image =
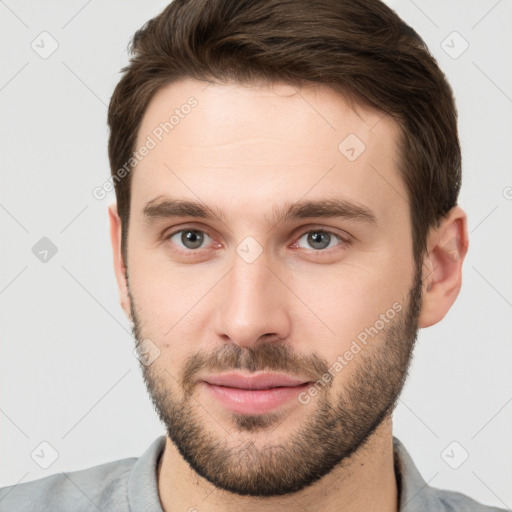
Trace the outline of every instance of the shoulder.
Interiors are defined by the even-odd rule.
[[[443,506],[442,510],[449,512],[455,511],[460,512],[506,512],[506,509],[489,506],[483,504],[462,493],[454,491],[431,488],[432,492],[435,493],[438,500]]]
[[[107,463],[82,470],[70,472],[63,472],[33,481],[0,488],[0,512],[14,512],[18,510],[45,511],[57,512],[61,510],[117,510],[127,503],[127,482],[129,474],[137,458],[128,458]]]
[[[506,509],[487,506],[462,493],[456,491],[441,489],[428,485],[416,467],[411,456],[399,439],[393,436],[393,442],[395,473],[400,491],[400,512],[434,511],[439,512],[506,512]]]

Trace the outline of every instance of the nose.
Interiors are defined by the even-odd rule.
[[[215,333],[226,342],[230,341],[244,347],[250,348],[266,339],[265,335],[271,335],[281,339],[288,338],[291,328],[291,324],[288,306],[289,294],[280,279],[276,277],[277,272],[269,264],[268,259],[264,253],[250,264],[237,254],[234,257],[234,262],[231,270],[223,281],[218,291],[218,304],[215,319]]]

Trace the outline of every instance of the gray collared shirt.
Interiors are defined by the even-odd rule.
[[[155,440],[141,457],[122,459],[86,469],[67,473],[63,472],[30,482],[18,484],[0,489],[0,512],[42,511],[47,512],[71,511],[134,512],[163,512],[158,493],[157,480],[157,466],[165,445],[165,435]],[[454,511],[475,512],[504,512],[505,509],[485,506],[461,493],[429,487],[420,474],[402,443],[397,438],[393,437],[395,469],[400,496],[400,512],[450,512]]]

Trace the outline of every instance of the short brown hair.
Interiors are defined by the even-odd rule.
[[[175,0],[136,32],[130,45],[131,58],[111,98],[108,113],[110,133],[108,150],[112,177],[129,162],[135,148],[137,133],[147,106],[157,91],[171,83],[184,78],[222,82],[250,83],[263,80],[268,83],[286,82],[295,85],[311,82],[324,84],[338,92],[359,98],[393,117],[401,130],[399,172],[409,196],[414,259],[419,266],[426,251],[428,230],[439,222],[456,203],[461,184],[461,158],[457,130],[457,114],[451,88],[422,39],[389,8],[379,0]],[[115,183],[117,205],[122,225],[122,251],[125,262],[130,205],[131,172]]]

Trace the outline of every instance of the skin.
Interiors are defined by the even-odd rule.
[[[121,224],[114,204],[109,208],[114,264],[122,308],[134,323],[134,335],[139,342],[149,339],[160,355],[148,366],[141,365],[149,392],[167,428],[174,417],[190,446],[205,457],[195,469],[189,465],[169,436],[158,470],[158,487],[163,510],[237,511],[398,510],[398,496],[392,450],[392,400],[403,386],[417,329],[438,323],[450,309],[460,290],[462,265],[468,246],[466,213],[457,205],[428,236],[428,252],[418,273],[413,258],[407,191],[398,174],[398,127],[392,119],[364,105],[349,105],[343,97],[320,85],[296,88],[286,84],[267,85],[209,84],[189,79],[171,84],[157,93],[147,109],[137,138],[139,148],[155,128],[193,95],[199,104],[133,169],[127,262],[121,256]],[[234,369],[230,357],[213,358],[223,346],[246,358],[241,361],[302,377],[320,374],[348,350],[357,335],[376,322],[396,302],[403,308],[306,406],[294,400],[270,414],[247,418],[224,409],[198,383],[200,376]],[[307,425],[312,443],[329,455],[337,450],[320,431],[321,410],[329,410],[339,429],[339,444],[348,449],[318,478],[287,494],[259,497],[227,488],[228,484],[254,483],[255,467],[268,468],[269,447],[288,449]],[[302,199],[321,200],[332,197],[350,199],[374,211],[378,225],[342,218],[312,218],[273,223],[268,217],[286,203]],[[159,219],[149,224],[142,213],[146,204],[163,196],[193,200],[219,208],[224,217],[223,222],[190,217]],[[180,236],[164,237],[181,229],[198,229],[208,234],[200,249],[186,249]],[[365,144],[365,150],[352,162],[337,147],[352,132]],[[306,234],[323,229],[352,241],[348,244],[333,236],[327,249],[314,249]],[[247,236],[254,237],[263,252],[249,264],[235,249]],[[367,414],[383,409],[377,425],[361,417],[365,398],[353,403],[355,396],[370,397],[375,399]],[[293,452],[286,461],[294,476],[303,465],[300,454]],[[278,463],[267,475],[269,486],[287,471]],[[286,349],[297,371],[287,371],[282,356]],[[413,290],[421,291],[421,302],[415,312],[411,299]],[[208,456],[214,460],[223,471],[208,473]],[[359,431],[344,430],[348,418],[358,421]],[[303,458],[315,455],[303,438]],[[230,474],[228,462],[237,464],[237,473]],[[191,362],[199,364],[186,379]],[[395,363],[382,364],[393,354]]]

